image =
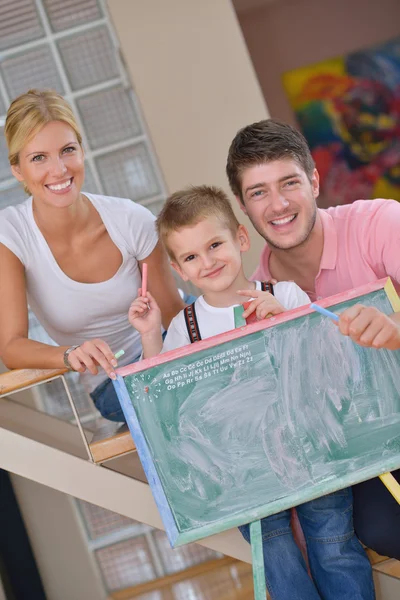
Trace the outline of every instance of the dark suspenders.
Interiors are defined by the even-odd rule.
[[[190,341],[192,343],[202,340],[199,328],[195,308],[195,301],[192,304],[185,307],[184,312],[185,321]],[[261,282],[261,290],[266,291],[274,295],[274,290],[272,284],[268,282]]]
[[[273,286],[271,283],[263,281],[262,283],[261,281],[261,289],[262,291],[266,291],[274,295],[274,291]]]
[[[185,320],[190,342],[193,343],[202,339],[201,336],[198,324],[197,319],[195,308],[195,301],[192,304],[185,307],[184,312]]]

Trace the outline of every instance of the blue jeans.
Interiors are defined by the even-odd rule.
[[[297,507],[298,517],[304,533],[312,579],[308,574],[306,564],[293,536],[290,524],[291,514],[289,509],[261,520],[265,571],[267,588],[272,600],[369,600],[375,599],[371,565],[360,543],[354,534],[352,512],[352,491],[348,488],[303,504]],[[239,528],[245,539],[250,542],[249,526],[245,525]]]
[[[98,386],[90,393],[90,395],[97,409],[105,419],[116,422],[125,422],[125,417],[111,379],[107,379]]]

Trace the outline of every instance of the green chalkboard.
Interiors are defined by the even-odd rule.
[[[400,352],[362,348],[340,334],[333,321],[315,312],[300,315],[294,311],[293,318],[251,333],[230,341],[214,344],[207,348],[119,378],[116,388],[166,526],[171,542],[176,545],[201,538],[230,527],[252,521],[400,466]],[[336,313],[357,302],[377,307],[388,315],[394,311],[383,287],[375,291],[334,305],[331,309]]]

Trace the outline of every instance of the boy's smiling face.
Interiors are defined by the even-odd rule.
[[[225,292],[233,286],[237,278],[242,272],[242,252],[247,251],[250,245],[249,238],[246,228],[240,224],[235,234],[223,222],[222,218],[211,216],[203,219],[195,225],[184,227],[171,233],[168,237],[168,246],[174,258],[171,264],[180,275],[184,281],[190,281],[201,290],[204,294]]]

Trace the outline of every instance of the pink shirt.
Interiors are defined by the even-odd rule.
[[[309,294],[312,300],[324,298],[368,283],[387,276],[391,277],[398,293],[400,292],[400,203],[393,200],[375,199],[377,200],[360,200],[351,204],[322,209],[318,209],[322,221],[324,236],[324,246],[319,271],[315,283],[315,294]],[[271,278],[269,267],[270,248],[266,244],[260,257],[260,263],[251,279],[266,280]]]

